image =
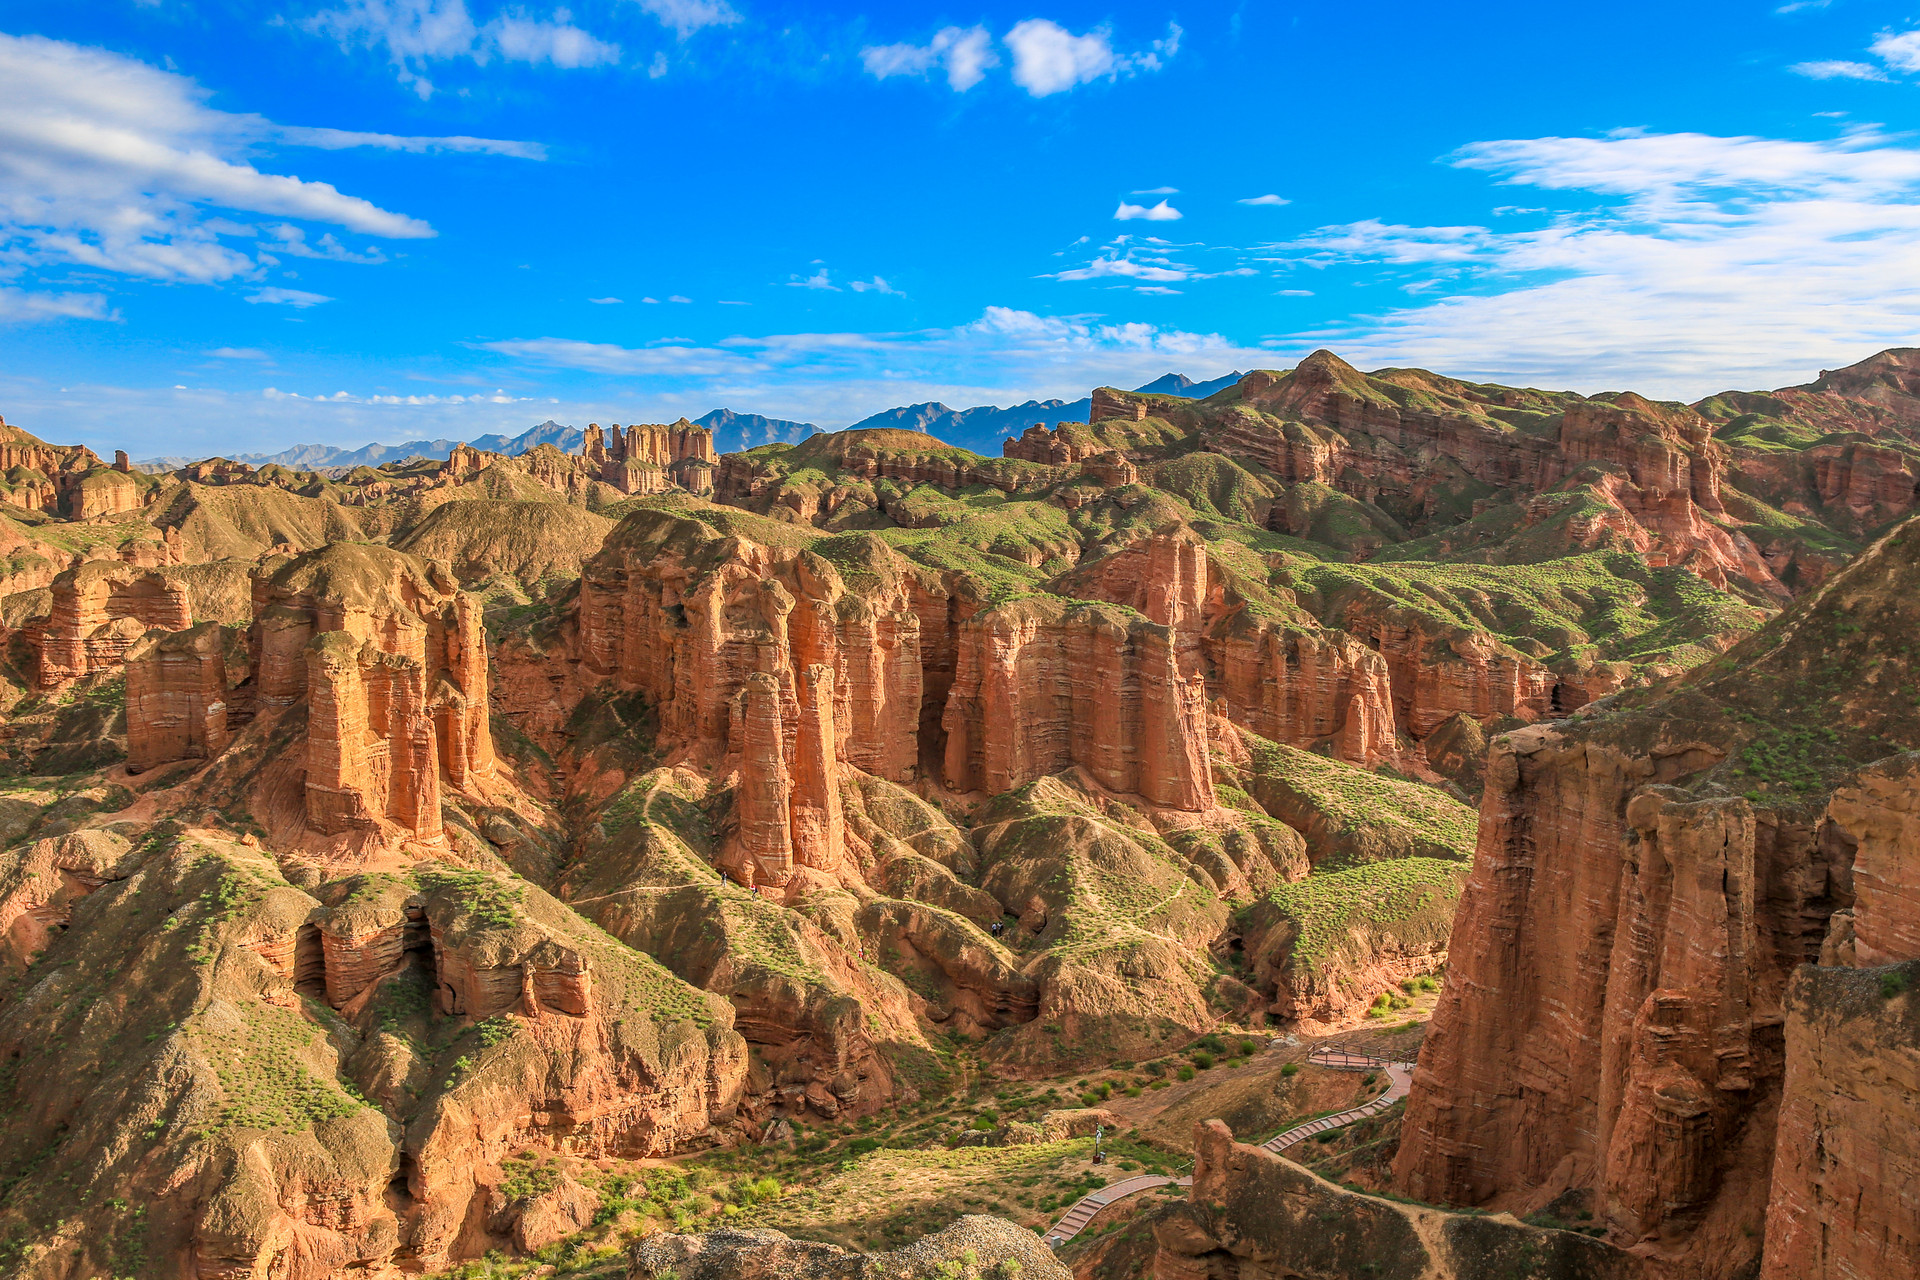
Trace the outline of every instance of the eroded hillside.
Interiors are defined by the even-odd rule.
[[[1855,1087],[1834,1046],[1880,1035],[1871,1003],[1827,1002],[1792,966],[1906,960],[1905,879],[1866,850],[1897,847],[1910,703],[1903,580],[1912,495],[1910,353],[1889,353],[1801,388],[1678,404],[1469,384],[1413,369],[1363,374],[1321,351],[1288,372],[1256,371],[1204,400],[1096,390],[1088,422],[1036,426],[988,459],[906,430],[849,431],[722,457],[693,425],[587,430],[584,447],[313,472],[210,461],[151,476],[7,429],[4,738],[10,789],[0,801],[0,1259],[28,1277],[404,1275],[571,1245],[739,1216],[777,1190],[630,1195],[669,1160],[777,1160],[790,1182],[865,1130],[908,1152],[1085,1140],[1065,1103],[1251,1061],[1257,1039],[1378,1026],[1449,976],[1397,1151],[1399,1185],[1431,1202],[1564,1208],[1578,1199],[1621,1249],[1325,1200],[1384,1241],[1412,1232],[1459,1274],[1543,1248],[1547,1274],[1639,1275],[1625,1248],[1701,1277],[1720,1259],[1806,1258],[1808,1215],[1767,1216],[1767,1203],[1826,1204],[1855,1185],[1820,1161],[1771,1162],[1772,1127],[1811,1132]],[[1729,849],[1752,845],[1715,896],[1620,876],[1623,849]],[[1259,1216],[1229,1208],[1134,1260],[1261,1257]],[[1133,1161],[1176,1162],[1191,1130],[1142,1104],[1127,1123]],[[741,1242],[659,1244],[635,1268],[734,1266]],[[834,1267],[946,1265],[936,1244],[921,1258],[818,1254]],[[1249,1160],[1205,1129],[1207,1187]],[[1026,1238],[984,1226],[949,1233],[1029,1261]],[[1030,1117],[1031,1135],[977,1109],[989,1090]],[[1792,1089],[1793,1064],[1837,1080],[1826,1093]],[[1572,900],[1522,892],[1536,877],[1565,876]],[[769,1219],[810,1230],[800,1199]],[[1898,1231],[1892,1208],[1851,1226]]]

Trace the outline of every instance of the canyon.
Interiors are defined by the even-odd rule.
[[[1911,848],[1920,697],[1913,682],[1915,354],[1896,350],[1781,392],[1729,392],[1694,405],[1473,384],[1418,370],[1358,371],[1328,351],[1197,398],[1096,388],[1085,423],[1035,424],[988,458],[897,427],[851,430],[725,455],[692,423],[585,429],[580,451],[482,452],[315,472],[211,459],[152,474],[3,429],[0,751],[22,795],[0,866],[0,1256],[26,1276],[395,1276],[539,1250],[604,1224],[614,1168],[801,1145],[875,1124],[985,1078],[1012,1092],[1256,1035],[1334,1035],[1443,978],[1390,1169],[1402,1206],[1336,1187],[1203,1124],[1190,1200],[1159,1212],[1138,1275],[1342,1274],[1404,1254],[1404,1274],[1490,1275],[1703,1280],[1876,1274],[1920,1265],[1920,1224],[1896,1194],[1914,1161],[1912,981],[1920,972],[1920,896]],[[851,1275],[986,1248],[1039,1274],[1047,1258],[1004,1222],[912,1257],[678,1231],[634,1254],[634,1274],[815,1264]],[[1457,1212],[1470,1208],[1594,1224],[1579,1232]],[[1334,1217],[1347,1233],[1318,1255],[1297,1248]]]

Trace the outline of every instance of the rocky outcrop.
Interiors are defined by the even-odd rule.
[[[39,637],[36,682],[41,689],[54,689],[98,671],[111,669],[121,664],[128,649],[149,629],[180,631],[192,625],[191,601],[187,588],[164,574],[114,562],[92,562],[60,574],[52,583],[52,612]]]
[[[246,666],[242,634],[217,622],[206,622],[185,630],[150,632],[126,653],[128,771],[135,774],[172,761],[210,759],[221,754],[250,711],[236,703],[233,690],[245,680]]]
[[[91,498],[82,496],[83,482],[91,475],[111,471],[92,450],[82,446],[51,446],[17,426],[0,421],[0,471],[8,475],[9,500],[28,509],[75,519],[86,519],[109,510],[131,510],[141,505],[137,496],[126,506],[114,506],[123,483],[138,495],[143,487],[130,477],[97,485]]]
[[[582,456],[599,479],[625,494],[647,494],[677,487],[696,492],[711,491],[713,469],[718,461],[711,430],[693,425],[684,418],[671,425],[633,425],[625,428],[615,425],[603,431],[599,424],[590,424],[583,433]]]
[[[1459,1215],[1380,1199],[1341,1189],[1282,1157],[1235,1141],[1224,1122],[1212,1120],[1195,1125],[1195,1160],[1188,1201],[1154,1214],[1151,1223],[1156,1246],[1151,1273],[1158,1280],[1195,1280],[1222,1275],[1299,1277],[1303,1280],[1339,1280],[1363,1274],[1389,1280],[1636,1280],[1647,1273],[1638,1259],[1589,1236],[1528,1226],[1511,1218]]]
[[[1497,739],[1487,769],[1478,851],[1450,944],[1450,978],[1423,1053],[1394,1170],[1405,1193],[1433,1202],[1539,1208],[1570,1190],[1594,1194],[1596,1214],[1622,1242],[1676,1235],[1678,1275],[1704,1275],[1704,1258],[1733,1263],[1755,1255],[1772,1140],[1760,1117],[1777,1105],[1782,1077],[1778,1013],[1785,977],[1816,943],[1828,910],[1829,863],[1810,832],[1734,799],[1693,800],[1658,786],[1720,758],[1712,744],[1673,740],[1638,758],[1540,725]]]
[[[15,973],[25,970],[68,925],[76,902],[110,881],[125,878],[136,859],[129,856],[130,843],[122,836],[102,831],[85,831],[35,842],[7,863],[0,875],[0,959]]]
[[[1397,754],[1393,688],[1389,667],[1379,653],[1346,632],[1283,623],[1244,609],[1231,609],[1213,621],[1200,641],[1215,677],[1209,690],[1221,703],[1227,718],[1272,741],[1303,746],[1330,740],[1338,758],[1366,766]]]
[[[740,835],[778,860],[800,834],[825,851],[807,856],[832,861],[833,821],[825,784],[825,692],[831,690],[833,756],[890,781],[911,781],[927,760],[941,761],[949,787],[997,792],[1074,764],[1084,764],[1102,785],[1175,809],[1211,808],[1199,677],[1180,672],[1178,634],[1129,611],[1040,598],[983,611],[949,580],[927,573],[873,539],[846,568],[863,580],[856,594],[837,565],[811,553],[722,537],[699,522],[663,511],[630,515],[586,569],[578,609],[583,666],[648,694],[671,741],[724,744],[755,786],[785,787],[790,811],[794,778],[802,780],[799,817],[789,816],[784,843],[770,812],[743,808]],[[1191,588],[1158,588],[1161,611],[1190,606]],[[814,762],[795,771],[795,752]],[[829,675],[801,677],[818,663]]]
[[[857,1253],[832,1244],[792,1239],[778,1231],[725,1229],[700,1235],[658,1234],[632,1246],[627,1280],[927,1280],[963,1274],[1031,1280],[1069,1280],[1072,1274],[1033,1233],[997,1217],[965,1214],[945,1230],[895,1250],[874,1254]]]
[[[1915,789],[1912,756],[1885,758],[1834,787],[1845,765],[1920,739],[1910,704],[1884,696],[1887,646],[1911,626],[1920,528],[1908,524],[1873,547],[1796,612],[1767,626],[1719,664],[1630,713],[1520,730],[1495,738],[1487,765],[1477,853],[1451,941],[1449,979],[1423,1049],[1395,1166],[1397,1188],[1422,1200],[1534,1210],[1563,1196],[1584,1197],[1614,1240],[1650,1257],[1672,1277],[1726,1277],[1756,1266],[1783,1184],[1800,1232],[1823,1199],[1823,1156],[1788,1155],[1784,1117],[1798,1114],[1802,1140],[1838,1063],[1786,1042],[1822,1033],[1803,998],[1788,996],[1796,967],[1909,960],[1919,934],[1908,828]],[[1913,1222],[1897,1203],[1858,1203],[1828,1230],[1837,1236],[1867,1222],[1851,1249],[1891,1248],[1874,1224]]]
[[[1178,634],[1125,610],[1039,598],[1006,605],[973,616],[960,626],[954,680],[941,721],[946,732],[945,781],[950,788],[996,794],[1077,764],[1108,790],[1139,795],[1154,805],[1183,810],[1209,810],[1215,802],[1206,749],[1204,678],[1180,672]]]
[[[1780,1109],[1760,1280],[1820,1280],[1920,1274],[1920,1216],[1908,1192],[1920,1177],[1920,1107],[1920,995],[1920,965],[1907,963],[1897,968],[1865,972],[1847,967],[1804,967],[1795,974],[1786,1001],[1785,1045],[1787,1089]]]
[[[432,842],[441,839],[440,786],[465,787],[494,768],[489,725],[485,639],[478,608],[442,565],[370,545],[336,544],[290,560],[270,563],[254,576],[254,622],[248,637],[250,693],[262,707],[307,703],[305,806],[308,824],[323,835],[399,836]]]

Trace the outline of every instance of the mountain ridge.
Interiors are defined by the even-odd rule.
[[[957,410],[935,401],[886,409],[852,425],[856,428],[893,427],[922,431],[952,444],[997,456],[1002,438],[1014,436],[1041,419],[1084,421],[1091,399],[1076,400],[1031,400],[1005,408],[989,405]],[[230,460],[256,466],[281,465],[300,470],[342,466],[370,466],[414,456],[445,460],[461,439],[431,439],[389,444],[374,442],[352,450],[310,443],[293,445],[276,452],[233,455]],[[722,453],[742,451],[769,443],[795,443],[823,430],[815,424],[739,412],[722,407],[691,420],[714,432],[716,449]],[[517,456],[548,442],[568,453],[581,448],[582,430],[548,420],[516,436],[493,433],[463,441],[479,450]],[[1139,392],[1203,398],[1237,381],[1243,375],[1238,371],[1199,383],[1182,374],[1170,372],[1134,390]],[[147,470],[172,470],[202,460],[196,457],[164,456],[138,459],[135,465]]]

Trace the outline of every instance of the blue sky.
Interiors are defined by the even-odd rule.
[[[890,405],[937,398],[957,407],[1290,362],[1324,344],[1364,366],[1419,364],[1453,374],[1591,391],[1624,386],[1673,397],[1798,381],[1886,346],[1914,344],[1920,319],[1920,11],[1857,2],[1582,6],[1305,3],[839,7],[760,0],[296,0],[282,5],[223,0],[11,0],[0,12],[0,345],[0,414],[48,438],[149,455],[518,431],[538,421],[658,421],[719,406],[839,426]]]

